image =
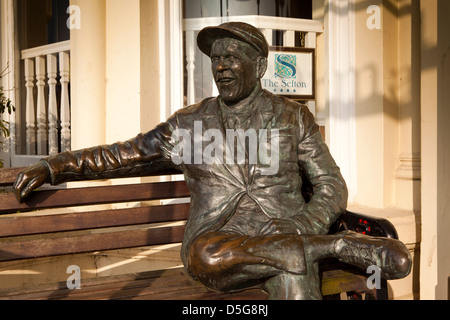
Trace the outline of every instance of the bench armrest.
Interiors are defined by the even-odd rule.
[[[358,213],[348,211],[344,211],[330,229],[330,235],[344,230],[350,230],[358,232],[364,234],[372,236],[378,236],[391,238],[398,239],[398,235],[396,230],[393,224],[388,220],[383,218],[379,218]]]
[[[372,236],[378,236],[398,239],[398,234],[393,224],[388,220],[383,218],[379,218],[349,211],[344,211],[330,229],[329,234],[334,234],[341,231],[350,230]],[[381,279],[380,288],[376,289],[376,299],[383,300],[389,300],[387,285],[387,281],[385,279]],[[348,292],[348,299],[361,299],[361,294],[357,292]]]

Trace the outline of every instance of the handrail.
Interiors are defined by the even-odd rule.
[[[66,40],[68,41],[64,41],[42,46],[32,48],[23,50],[21,52],[21,59],[25,59],[32,58],[40,56],[48,55],[49,54],[53,54],[65,51],[70,51],[70,40]]]
[[[183,19],[183,31],[191,31],[200,30],[205,27],[213,25],[218,25],[225,22],[240,21],[252,24],[259,28],[266,29],[289,30],[308,32],[315,32],[320,33],[324,32],[324,25],[322,21],[305,19],[287,18],[274,17],[270,16],[248,15],[242,16],[218,17],[194,18]]]

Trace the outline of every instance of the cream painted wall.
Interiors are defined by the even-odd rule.
[[[414,0],[396,1],[378,1],[357,0],[355,5],[356,13],[355,23],[356,63],[356,101],[358,185],[358,192],[354,202],[376,208],[394,207],[420,211],[420,164],[420,126],[420,113],[418,97],[419,85],[417,78],[417,72],[420,68],[417,39],[419,2]],[[370,5],[378,5],[381,10],[381,29],[367,29],[366,22],[370,15],[365,9]]]
[[[357,156],[357,184],[358,188],[355,199],[355,203],[378,208],[384,207],[384,182],[385,172],[384,159],[386,150],[384,145],[385,133],[384,129],[385,119],[384,109],[383,64],[384,60],[383,49],[383,29],[367,29],[366,22],[369,17],[365,9],[370,5],[377,5],[382,9],[382,0],[374,1],[356,0],[355,5],[355,88],[356,114],[356,134]]]
[[[448,60],[450,44],[450,38],[446,30],[450,30],[450,3],[446,1],[372,1],[356,0],[355,30],[356,34],[356,99],[358,190],[355,203],[377,209],[374,214],[384,216],[402,209],[402,218],[394,221],[401,238],[414,253],[413,279],[409,285],[411,290],[417,291],[420,286],[420,299],[447,299],[450,270],[450,254],[448,250],[450,205],[448,195],[450,191],[450,166],[448,160],[450,153],[449,139],[450,135],[450,115],[448,103],[450,99],[450,70]],[[382,10],[382,24],[380,30],[370,30],[364,26],[368,16],[364,9],[369,5],[378,5]]]
[[[72,121],[73,129],[72,144],[74,149],[126,140],[138,134],[149,130],[159,123],[159,81],[158,38],[158,0],[110,0],[106,1],[72,0],[70,4],[79,5],[82,18],[81,28],[71,30],[72,64]]]
[[[160,49],[158,45],[160,42],[159,21],[163,18],[158,16],[158,0],[141,0],[140,6],[141,34],[141,39],[140,54],[141,58],[140,89],[141,96],[140,107],[140,128],[143,133],[155,127],[160,121],[161,116],[160,97],[160,75],[161,71],[159,55]]]
[[[421,145],[420,136],[420,36],[420,5],[418,0],[402,1],[402,4],[399,8],[398,27],[398,44],[399,48],[398,71],[399,83],[398,81],[399,117],[399,163],[395,173],[396,178],[395,195],[395,203],[401,208],[414,211],[418,216],[420,213],[420,188],[421,170],[420,149]]]
[[[106,17],[105,12],[105,0],[71,0],[71,5],[76,5],[80,7],[81,11],[81,28],[71,30],[71,94],[72,100],[71,105],[72,149],[78,149],[106,143],[106,124],[105,120],[106,112],[106,49],[105,26]]]
[[[418,134],[420,119],[419,101],[413,101],[417,96],[412,93],[420,90],[419,83],[414,76],[420,68],[417,52],[417,40],[419,2],[415,0],[389,1],[383,0],[375,1],[355,0],[355,74],[357,182],[357,191],[354,201],[350,205],[350,209],[389,219],[396,226],[401,240],[407,245],[414,259],[413,270],[408,278],[389,282],[392,295],[397,299],[418,298],[420,226],[420,138]],[[367,25],[368,18],[375,13],[366,10],[372,4],[380,8],[380,29],[370,29]]]
[[[106,143],[112,143],[125,140],[134,136],[140,132],[140,66],[141,62],[140,51],[140,40],[141,36],[140,29],[140,0],[108,0],[106,3],[106,45]]]
[[[435,291],[438,280],[437,238],[438,220],[437,209],[438,211],[436,190],[438,177],[437,164],[438,143],[437,131],[438,101],[436,92],[438,76],[437,73],[437,67],[434,62],[438,57],[435,49],[437,46],[437,1],[428,1],[426,5],[422,1],[421,6],[422,15],[421,28],[421,55],[422,59],[421,86],[421,100],[422,104],[421,108],[422,118],[421,133],[423,142],[422,147],[422,160],[423,164],[422,177],[422,217],[423,215],[422,228],[421,261],[421,286],[420,290],[422,299],[434,299],[436,295]]]
[[[382,63],[383,99],[383,164],[383,206],[396,206],[394,194],[395,180],[395,170],[398,165],[399,153],[399,84],[398,65],[400,58],[399,34],[398,13],[398,3],[393,2],[393,4],[389,5],[387,1],[382,2],[382,31],[383,65]]]

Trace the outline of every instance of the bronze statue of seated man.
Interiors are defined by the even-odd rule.
[[[349,231],[327,236],[331,225],[347,207],[347,188],[339,170],[323,140],[313,116],[307,107],[287,98],[274,95],[261,88],[261,79],[267,68],[268,45],[262,33],[252,26],[244,23],[231,22],[203,29],[197,37],[198,47],[211,58],[213,74],[220,96],[208,98],[194,105],[183,108],[152,130],[127,141],[59,154],[42,160],[18,175],[14,188],[18,199],[22,201],[31,191],[44,183],[58,184],[66,181],[96,179],[142,175],[170,168],[182,171],[191,193],[190,213],[180,255],[188,273],[209,287],[226,291],[238,289],[250,284],[260,283],[271,299],[321,299],[318,262],[325,258],[334,257],[343,262],[365,268],[371,265],[377,265],[386,279],[403,278],[410,272],[411,258],[407,249],[399,240],[366,236]],[[314,195],[306,202],[301,193],[302,184],[301,169],[312,185]]]

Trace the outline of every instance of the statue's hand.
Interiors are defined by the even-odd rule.
[[[17,199],[20,202],[31,193],[31,191],[37,188],[49,180],[50,176],[50,173],[47,165],[42,162],[38,162],[38,163],[34,165],[19,173],[13,186],[14,191]]]

